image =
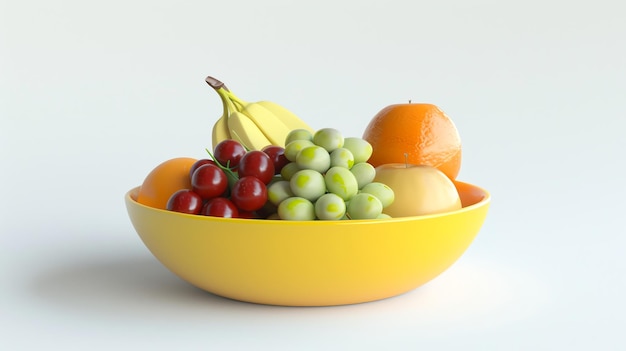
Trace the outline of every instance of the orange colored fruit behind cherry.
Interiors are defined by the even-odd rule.
[[[166,160],[153,169],[145,178],[139,190],[136,201],[147,206],[162,209],[166,209],[167,203],[171,195],[182,189],[191,189],[190,170],[197,160],[193,158],[182,157]]]

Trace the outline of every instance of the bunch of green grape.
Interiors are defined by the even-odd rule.
[[[385,184],[373,181],[376,174],[375,168],[367,162],[372,154],[372,146],[363,139],[355,137],[344,137],[340,131],[332,128],[324,128],[312,133],[304,129],[297,129],[290,132],[286,138],[284,154],[289,161],[280,171],[280,177],[268,187],[268,201],[277,207],[277,213],[280,219],[289,220],[316,220],[367,219],[390,218],[382,211],[394,201],[394,191]]]

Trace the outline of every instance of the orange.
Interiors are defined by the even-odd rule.
[[[170,196],[175,192],[182,189],[191,189],[190,170],[192,166],[197,160],[192,158],[181,157],[171,159],[163,162],[152,170],[146,177],[139,190],[136,201],[140,203],[154,208],[165,209]]]
[[[437,168],[453,180],[458,176],[461,164],[461,142],[459,134],[453,122],[443,111],[433,104],[419,103],[410,103],[406,104],[395,104],[386,107],[376,114],[365,129],[363,139],[369,142],[373,148],[373,152],[368,162],[376,167],[383,164],[396,163],[405,163],[420,165],[427,165]]]

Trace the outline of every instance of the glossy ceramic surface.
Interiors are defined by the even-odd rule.
[[[412,290],[430,281],[451,266],[467,249],[479,231],[486,217],[490,201],[490,194],[482,188],[466,183],[456,182],[463,204],[463,209],[443,214],[376,220],[312,221],[298,221],[231,219],[184,214],[147,207],[134,201],[138,188],[131,189],[125,197],[128,213],[134,227],[146,246],[159,261],[175,274],[192,284],[211,293],[233,299],[262,304],[297,306],[319,306],[361,303],[395,296]]]

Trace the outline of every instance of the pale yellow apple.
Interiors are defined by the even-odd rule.
[[[390,163],[376,167],[376,175],[374,181],[386,184],[394,191],[395,198],[393,203],[384,209],[384,212],[394,218],[447,212],[459,209],[462,207],[459,195],[454,184],[444,173],[433,167],[425,165],[417,165],[401,163]]]

